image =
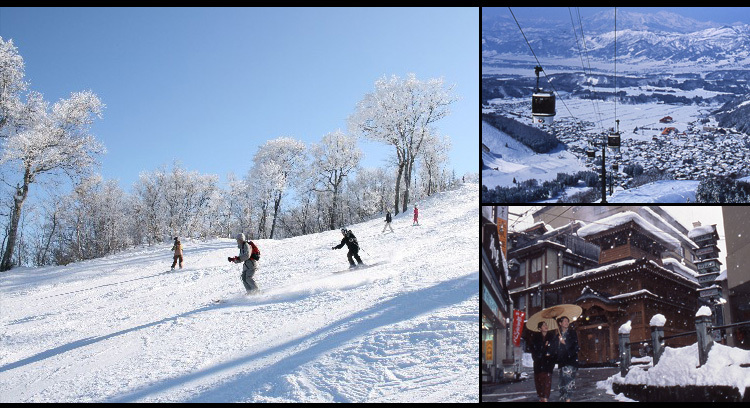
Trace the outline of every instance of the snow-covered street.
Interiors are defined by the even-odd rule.
[[[256,280],[262,292],[246,298],[240,279],[241,266],[226,262],[239,251],[233,239],[217,239],[204,242],[183,240],[185,268],[171,271],[171,243],[136,249],[100,259],[56,267],[14,269],[3,274],[0,284],[0,345],[0,402],[478,402],[478,276],[476,184],[465,184],[458,190],[440,193],[420,202],[420,226],[412,227],[410,212],[394,216],[394,233],[382,234],[382,218],[351,226],[365,253],[360,252],[365,263],[379,264],[361,271],[333,273],[347,268],[346,250],[330,250],[342,240],[339,230],[281,240],[257,240],[262,254]]]

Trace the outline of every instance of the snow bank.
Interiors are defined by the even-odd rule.
[[[734,386],[738,388],[741,395],[744,395],[745,388],[750,386],[750,368],[739,366],[743,364],[750,364],[750,351],[726,346],[718,343],[714,343],[709,353],[708,359],[706,364],[698,368],[698,344],[680,348],[665,347],[664,351],[658,364],[646,371],[640,367],[634,366],[623,379],[619,373],[611,377],[613,382],[624,384],[641,384],[655,386],[718,385]]]

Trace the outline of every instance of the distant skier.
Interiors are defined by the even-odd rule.
[[[418,209],[416,203],[414,206],[414,211],[413,226],[416,225],[418,226],[419,225],[418,220]]]
[[[359,246],[356,238],[353,233],[345,228],[341,228],[341,233],[343,234],[343,238],[340,244],[336,246],[332,247],[333,250],[342,248],[345,244],[349,250],[347,254],[348,260],[350,264],[350,268],[354,268],[358,265],[355,265],[353,258],[357,260],[359,266],[364,264],[358,254]]]
[[[258,287],[253,279],[253,277],[258,268],[258,261],[260,257],[260,252],[252,241],[246,241],[244,233],[241,233],[236,236],[237,245],[240,250],[239,256],[227,258],[230,262],[239,263],[243,263],[243,271],[241,277],[242,282],[248,295],[258,291]]]
[[[386,228],[390,228],[391,232],[395,232],[394,231],[391,225],[392,219],[390,211],[387,211],[387,213],[385,221],[386,223],[382,232],[383,233],[385,232]]]
[[[183,249],[178,237],[174,237],[174,244],[171,250],[174,252],[173,260],[173,264],[171,266],[171,270],[174,270],[176,265],[179,259],[179,266],[181,270],[183,266]]]

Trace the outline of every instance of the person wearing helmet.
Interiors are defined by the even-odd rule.
[[[239,256],[227,258],[230,262],[239,263],[243,263],[243,271],[241,277],[242,282],[248,294],[250,294],[258,291],[258,287],[253,279],[253,277],[258,267],[257,260],[251,257],[251,246],[245,239],[245,235],[241,233],[236,236],[237,245],[240,250]]]
[[[346,245],[349,250],[347,254],[348,260],[350,264],[350,268],[355,268],[356,266],[353,259],[357,259],[358,265],[364,265],[364,264],[358,254],[359,246],[356,238],[353,233],[345,228],[341,228],[341,232],[343,236],[343,238],[340,244],[336,246],[332,247],[332,249],[339,249]]]

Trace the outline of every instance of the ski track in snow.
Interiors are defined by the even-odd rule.
[[[342,237],[338,230],[281,240],[257,240],[263,255],[255,279],[262,292],[246,297],[240,279],[241,265],[227,263],[226,258],[239,253],[234,240],[220,239],[203,242],[184,240],[184,269],[168,270],[172,260],[169,244],[135,249],[104,258],[58,267],[13,269],[0,277],[0,402],[478,402],[478,250],[477,184],[467,184],[455,191],[441,193],[419,202],[421,227],[412,227],[410,210],[394,217],[394,233],[381,234],[384,220],[377,219],[350,227],[367,253],[359,252],[365,263],[384,262],[358,272],[332,274],[347,266],[346,249],[330,250]]]

